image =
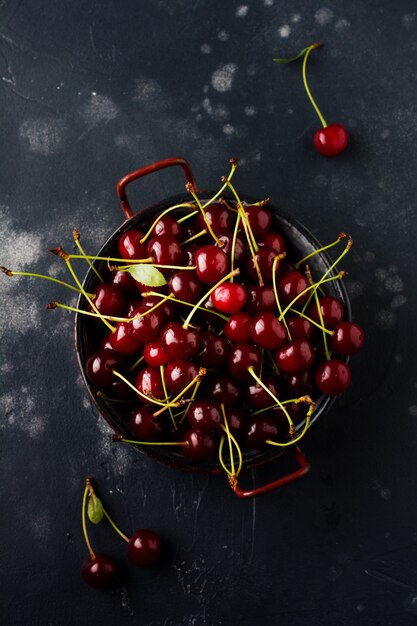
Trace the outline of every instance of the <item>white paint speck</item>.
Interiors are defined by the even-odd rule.
[[[133,100],[137,102],[143,103],[147,103],[154,99],[158,98],[161,94],[162,90],[160,85],[156,80],[142,77],[135,80],[133,96]]]
[[[212,51],[212,49],[210,45],[208,44],[202,44],[200,48],[201,52],[204,54],[210,54]]]
[[[228,40],[229,40],[230,36],[228,32],[225,30],[220,30],[217,36],[220,41],[224,42]]]
[[[256,109],[254,106],[250,105],[249,105],[244,108],[244,112],[246,116],[251,117],[255,115],[256,113]]]
[[[344,30],[350,27],[350,22],[346,19],[343,18],[338,20],[337,21],[335,25],[335,29],[339,31]]]
[[[398,293],[402,291],[403,289],[403,282],[401,278],[397,275],[392,275],[385,279],[384,286],[386,290],[392,293]]]
[[[242,18],[247,16],[249,9],[250,8],[246,5],[241,5],[237,8],[236,12],[236,16]]]
[[[229,136],[235,133],[235,128],[230,124],[226,124],[223,126],[223,130],[224,134],[229,135]]]
[[[290,26],[287,24],[283,25],[278,28],[278,34],[281,36],[279,37],[286,38],[290,36],[291,30]]]
[[[82,108],[81,113],[84,120],[90,127],[109,122],[117,117],[119,113],[118,108],[110,97],[100,94],[92,95],[90,99]]]
[[[411,405],[408,410],[409,414],[413,417],[417,417],[417,405]]]
[[[320,26],[324,26],[330,23],[333,18],[334,14],[332,10],[328,8],[321,8],[315,12],[315,20]]]
[[[351,299],[354,299],[363,295],[364,291],[364,286],[360,281],[354,280],[350,280],[346,283],[346,287],[348,292]]]
[[[291,22],[294,23],[299,23],[301,19],[301,15],[298,13],[296,13],[291,16]]]
[[[264,0],[264,6],[270,7],[274,5],[274,0]]]
[[[373,263],[375,260],[375,253],[371,251],[366,251],[363,257],[365,262],[369,263]]]
[[[394,309],[398,308],[406,304],[407,300],[405,296],[401,294],[398,294],[392,299],[391,304],[391,308]]]
[[[28,435],[33,439],[39,438],[42,434],[46,425],[46,419],[36,413],[36,403],[34,398],[29,394],[27,386],[22,388],[7,392],[0,397],[0,428],[6,428],[9,426],[16,427]]]
[[[375,318],[375,322],[377,326],[383,330],[387,330],[392,328],[395,323],[395,315],[392,310],[382,309],[376,313]]]
[[[256,65],[254,64],[250,64],[247,68],[247,74],[250,76],[255,76],[256,74]]]
[[[235,73],[237,69],[237,65],[234,63],[229,63],[216,70],[213,74],[211,78],[211,82],[212,86],[216,91],[221,92],[226,92],[232,90],[232,84]]]
[[[21,124],[19,132],[20,136],[28,141],[29,150],[43,156],[54,154],[63,148],[63,144],[65,136],[66,128],[62,120],[55,118],[50,117],[42,119],[30,119],[26,120]]]
[[[375,272],[376,279],[381,282],[385,280],[388,274],[387,270],[384,268],[377,268]]]
[[[402,24],[405,28],[410,28],[414,25],[416,18],[416,13],[411,13],[403,15],[401,20]]]
[[[390,134],[390,130],[388,129],[383,129],[380,134],[380,135],[382,139],[386,139],[388,138]]]

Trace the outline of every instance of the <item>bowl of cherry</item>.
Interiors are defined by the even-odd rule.
[[[115,445],[128,444],[175,468],[215,473],[224,472],[235,494],[246,499],[275,489],[306,474],[310,466],[299,446],[300,439],[350,384],[349,358],[363,346],[364,332],[351,318],[351,309],[339,264],[353,243],[343,232],[332,243],[323,247],[304,226],[265,200],[239,195],[232,182],[237,163],[233,158],[229,175],[222,177],[218,192],[199,191],[187,160],[173,157],[137,170],[120,180],[117,190],[126,219],[95,256],[72,255],[57,251],[70,264],[84,259],[90,266],[81,288],[75,319],[76,349],[82,376],[92,400],[114,431]],[[186,193],[162,200],[133,214],[126,192],[128,185],[144,176],[170,166],[181,166],[186,178]],[[240,471],[274,460],[288,449],[295,451],[296,470],[267,484],[246,490],[239,485]],[[335,261],[328,255],[331,247],[342,249]]]

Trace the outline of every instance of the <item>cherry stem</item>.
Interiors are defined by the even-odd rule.
[[[303,313],[302,312],[295,309],[290,309],[290,312],[299,316],[306,320],[320,329],[324,332],[330,335],[334,335],[334,331],[327,329],[323,326],[318,323],[314,320]]]
[[[179,442],[175,441],[171,442],[162,442],[158,441],[154,442],[145,441],[131,440],[118,435],[114,435],[112,439],[113,442],[120,442],[135,445],[139,445],[162,446],[176,446],[189,447],[189,443],[186,441]]]
[[[282,321],[286,313],[292,308],[294,303],[301,297],[306,293],[318,287],[318,283],[309,286],[299,293],[287,306],[277,320]],[[324,284],[336,280],[343,278],[347,273],[342,271],[336,275],[329,278],[324,279],[320,279],[320,284]]]
[[[283,405],[289,404],[293,403],[296,404],[304,402],[309,403],[311,402],[311,398],[308,396],[300,396],[302,397],[284,400],[280,403]],[[273,404],[250,413],[251,416],[254,416],[270,410],[279,406],[278,404]]]
[[[230,272],[226,275],[206,292],[200,300],[195,304],[187,317],[184,322],[183,327],[185,329],[187,329],[192,317],[197,309],[202,307],[201,306],[215,290],[218,287],[225,282],[232,276],[240,274],[239,267]]]
[[[88,477],[86,480],[86,484],[83,495],[82,506],[82,527],[85,540],[90,556],[92,560],[96,559],[96,556],[91,546],[88,535],[87,531],[86,520],[86,509],[87,497],[90,493],[90,480]]]
[[[319,48],[323,45],[320,43],[315,43],[308,47],[305,53],[303,61],[302,72],[304,86],[311,103],[317,114],[324,129],[328,126],[326,121],[320,111],[311,93],[307,82],[306,73],[306,68],[307,60],[310,54],[313,49]]]
[[[121,374],[115,370],[111,370],[113,374],[122,380],[140,396],[150,402],[157,405],[164,407],[164,410],[170,406],[165,403],[156,399],[149,395],[149,396],[141,392],[127,379]],[[179,405],[171,404],[171,406],[177,406]]]
[[[205,368],[200,368],[198,373],[182,390],[171,402],[169,405],[165,405],[159,410],[152,414],[155,417],[159,416],[163,412],[170,406],[179,406],[181,403],[181,399],[184,394],[192,387],[197,384],[199,385],[203,376],[207,373]],[[185,400],[185,402],[190,402],[190,400]]]
[[[335,241],[320,248],[315,250],[303,258],[293,266],[297,269],[304,263],[312,257],[329,249],[336,245],[341,241],[346,238],[346,234],[342,232]]]
[[[231,169],[229,174],[226,178],[222,177],[222,181],[224,181],[223,185],[217,193],[209,200],[203,205],[203,209],[210,205],[212,203],[218,198],[219,198],[228,185],[228,184],[232,178],[236,170],[238,162],[236,158],[232,158],[229,162],[231,163]]]
[[[305,425],[301,433],[296,437],[287,442],[282,443],[269,440],[266,441],[267,444],[278,447],[287,447],[293,445],[299,441],[305,434],[309,426],[311,417],[315,407],[315,403],[310,399],[310,405],[306,417]],[[294,434],[290,432],[291,435]]]
[[[107,402],[116,403],[128,404],[132,402],[131,400],[125,400],[118,398],[114,398],[110,397],[102,391],[100,390],[96,392],[96,395]]]
[[[208,220],[207,216],[201,203],[196,193],[192,184],[187,182],[186,186],[186,190],[191,194],[195,201],[201,214],[206,225],[208,231],[214,240],[216,244],[221,248],[223,244],[219,239],[214,232]]]
[[[314,290],[314,295],[316,306],[318,313],[322,330],[323,341],[326,359],[329,360],[331,358],[328,346],[327,338],[326,334],[324,330],[324,322],[318,295],[317,290]],[[305,272],[308,280],[311,285],[314,284],[310,270],[307,264]]]
[[[221,403],[221,408],[222,414],[224,421],[224,430],[226,433],[228,439],[229,449],[230,459],[231,471],[231,475],[235,477],[235,469],[232,444],[229,427],[227,419],[225,410],[224,403]]]
[[[201,383],[201,381],[199,381],[195,385],[189,401],[186,408],[183,412],[179,414],[181,416],[179,421],[181,425],[182,423],[186,417],[192,402],[194,401],[196,395],[198,390]]]
[[[104,284],[104,280],[98,271],[93,264],[87,257],[80,240],[80,233],[78,229],[74,228],[72,232],[73,236],[73,239],[76,245],[92,270],[96,275],[102,284],[103,282]]]
[[[168,300],[190,307],[194,308],[194,304],[178,299],[174,295],[170,294],[170,295],[164,297],[163,301]],[[218,312],[213,310],[209,310],[202,306],[198,306],[197,308],[203,310],[219,317],[226,321],[228,320],[228,317]],[[161,294],[157,292],[150,291],[142,294],[144,297],[149,296],[161,296]]]
[[[169,402],[169,395],[166,387],[164,375],[164,365],[160,365],[160,372],[162,384],[166,401]],[[173,424],[174,430],[178,429],[175,419],[173,415],[172,407],[170,405],[169,407],[169,411],[171,419]]]
[[[103,506],[103,513],[104,515],[107,519],[112,527],[116,532],[122,538],[128,543],[129,543],[129,539],[117,526],[108,513]]]
[[[241,218],[240,214],[238,213],[235,224],[233,234],[231,252],[231,268],[233,271],[234,267],[235,257],[235,252],[237,236],[239,225]],[[234,283],[233,282],[234,278],[233,276],[230,278],[230,282]]]
[[[283,412],[289,423],[290,429],[289,431],[292,435],[295,430],[293,422],[287,410],[284,405],[263,382],[260,377],[256,375],[253,366],[248,367],[248,371],[251,375],[264,390],[272,397]]]
[[[282,309],[281,304],[279,298],[276,282],[276,269],[278,261],[284,256],[282,255],[278,255],[274,258],[272,270],[273,289],[277,306],[280,316],[282,316]],[[282,320],[288,335],[289,340],[292,341],[291,334],[286,321],[285,317],[283,317]]]
[[[51,281],[58,284],[66,287],[78,293],[82,293],[80,289],[70,284],[53,277],[36,273],[29,272],[13,271],[2,266],[0,266],[0,271],[6,275],[10,277],[17,276],[22,276],[39,278]],[[90,297],[94,297],[94,294],[90,294],[89,293]]]
[[[203,230],[202,230],[196,234],[190,237],[186,240],[182,242],[182,245],[185,245],[207,234],[207,230],[205,229]]]
[[[135,370],[137,366],[144,360],[144,356],[143,355],[130,367],[129,372],[130,373]]]
[[[148,238],[152,232],[152,231],[161,218],[172,211],[176,209],[183,208],[193,208],[193,205],[190,203],[183,203],[171,206],[166,209],[160,213],[156,219],[154,220],[146,233],[142,238],[139,243],[143,244]],[[188,215],[184,217],[186,219],[191,216]]]
[[[177,223],[182,223],[192,217],[198,214],[200,212],[197,210],[194,211],[184,216],[177,220]],[[191,204],[190,206],[192,206]]]
[[[123,258],[111,257],[96,256],[88,255],[69,254],[68,257],[70,259],[78,259],[90,260],[119,262],[126,263],[127,259]],[[130,264],[138,264],[153,263],[153,257],[149,257],[144,259],[130,259]]]

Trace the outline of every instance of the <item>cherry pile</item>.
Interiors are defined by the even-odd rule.
[[[189,183],[190,200],[164,210],[150,223],[125,228],[111,257],[89,256],[84,252],[78,231],[72,233],[79,253],[69,254],[59,247],[51,251],[65,262],[75,284],[67,286],[83,295],[81,310],[55,301],[46,307],[76,310],[89,318],[91,352],[84,363],[85,375],[98,395],[108,403],[122,405],[132,438],[115,434],[114,440],[143,445],[176,446],[191,463],[201,463],[217,457],[230,479],[235,480],[241,470],[244,451],[272,446],[283,447],[295,444],[307,432],[316,402],[321,395],[336,396],[347,390],[351,376],[346,358],[361,349],[365,335],[358,325],[348,320],[342,301],[325,291],[329,283],[342,280],[346,273],[336,268],[353,243],[343,232],[335,241],[301,259],[292,258],[291,247],[277,227],[266,200],[247,205],[241,201],[231,181],[237,162],[231,159],[231,173],[222,179],[222,188],[204,204]],[[344,249],[322,276],[312,276],[309,266],[310,257],[341,244]],[[81,261],[88,262],[95,274],[95,288],[87,294],[72,265]],[[3,269],[7,275],[40,275]],[[222,195],[226,190],[232,198],[227,200]]]

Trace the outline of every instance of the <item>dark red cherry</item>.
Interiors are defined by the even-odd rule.
[[[217,203],[207,206],[204,210],[206,218],[214,233],[218,235],[232,230],[234,222],[234,214],[224,205]],[[201,212],[198,216],[197,220],[200,230],[208,228]]]
[[[212,434],[192,429],[185,433],[184,438],[183,436],[184,441],[188,443],[188,446],[183,446],[182,449],[184,456],[190,460],[196,462],[203,462],[208,460],[215,456],[217,449],[216,440]]]
[[[103,554],[96,554],[94,558],[88,557],[81,566],[81,574],[84,581],[89,585],[96,588],[109,588],[115,586],[119,578],[119,572],[117,564],[110,556]]]
[[[166,322],[176,319],[178,315],[176,306],[170,299],[166,299],[162,296],[154,296],[152,295],[143,297],[140,303],[141,306],[149,308],[153,308],[158,304],[157,310],[163,312]],[[161,302],[161,299],[164,300],[162,304],[159,304]]]
[[[305,418],[307,410],[306,408],[307,404],[305,403],[297,403],[293,402],[284,405],[286,410],[294,424],[297,425]],[[274,407],[268,412],[269,416],[275,420],[278,424],[280,428],[281,433],[285,433],[289,434],[290,425],[288,419],[286,415],[281,407]]]
[[[243,312],[239,312],[232,315],[231,316],[223,329],[223,333],[226,338],[234,343],[247,343],[251,338],[251,329],[252,317],[247,313]]]
[[[122,290],[127,297],[131,297],[137,295],[136,282],[133,277],[129,272],[125,271],[114,271],[111,276],[111,282],[115,285],[122,289]]]
[[[347,321],[338,323],[334,328],[334,331],[330,341],[331,350],[340,355],[351,355],[357,353],[362,348],[365,337],[364,332],[360,326],[352,322]]]
[[[239,402],[241,395],[240,387],[234,379],[224,374],[222,374],[217,376],[218,375],[207,377],[204,386],[204,392],[203,396],[218,403],[222,403],[229,407],[235,407]]]
[[[272,280],[272,272],[274,260],[277,255],[273,249],[265,246],[259,248],[258,252],[255,253],[255,257],[257,261],[261,275],[263,279],[264,283],[270,283]],[[251,256],[246,262],[245,267],[248,275],[252,281],[258,281],[258,276],[255,265],[254,259]],[[276,265],[276,272],[278,272],[280,268],[280,261],[278,261]]]
[[[266,235],[271,228],[272,218],[271,212],[263,206],[251,206],[253,205],[245,207],[245,212],[248,219],[251,230],[255,237],[260,237]]]
[[[141,346],[129,333],[130,322],[120,322],[116,324],[116,330],[109,335],[109,341],[114,350],[123,354],[133,354],[140,350]]]
[[[263,387],[254,381],[245,390],[245,399],[250,408],[255,410],[265,408],[274,404],[275,404],[275,400],[267,392]],[[270,376],[263,376],[262,381],[265,385],[272,393],[272,394],[280,399],[281,391],[277,378]]]
[[[94,304],[101,314],[112,316],[120,316],[122,313],[126,303],[126,299],[123,290],[117,285],[110,283],[100,283],[95,290],[95,297],[93,300]]]
[[[137,298],[131,298],[128,303],[128,305],[125,312],[126,317],[130,318],[133,316],[133,312],[141,305],[141,301]],[[137,284],[135,280],[135,285]]]
[[[177,299],[194,304],[197,303],[201,295],[201,282],[199,281],[195,272],[187,270],[181,270],[183,271],[177,272],[170,277],[168,281],[168,293],[176,297]]]
[[[314,361],[314,348],[307,340],[294,340],[284,345],[274,353],[274,359],[277,366],[283,373],[292,374],[301,373],[309,369],[312,365]]]
[[[290,270],[281,275],[278,282],[278,291],[281,304],[286,305],[292,303],[294,299],[306,289],[307,289],[309,285],[305,276],[300,272],[296,270]],[[292,304],[295,309],[300,308],[308,299],[311,291],[307,291]]]
[[[178,240],[182,241],[184,232],[182,227],[172,215],[166,214],[160,218],[154,227],[151,234],[153,238],[156,238],[167,235],[173,237]]]
[[[146,259],[146,249],[145,245],[140,243],[140,240],[144,237],[144,233],[137,229],[131,229],[127,231],[119,238],[118,245],[120,256],[125,259]]]
[[[229,429],[232,435],[237,436],[241,433],[244,423],[244,416],[242,412],[234,407],[225,407],[225,411],[226,417],[228,423]]]
[[[108,388],[108,394],[111,398],[115,398],[126,401],[136,401],[138,396],[135,392],[126,382],[121,379],[114,376],[114,379]],[[134,385],[134,378],[130,375],[125,376],[130,383]]]
[[[194,256],[197,274],[201,282],[207,285],[213,285],[220,281],[229,271],[229,263],[227,255],[219,248],[213,245],[209,245],[201,247],[197,250]]]
[[[166,429],[166,423],[164,417],[153,417],[154,408],[147,406],[140,406],[132,412],[130,419],[130,430],[137,441],[147,441],[151,442],[160,440],[164,436]]]
[[[235,379],[239,380],[252,381],[253,378],[248,370],[249,367],[253,367],[254,373],[259,374],[262,358],[261,354],[258,348],[249,343],[241,343],[232,347],[229,354],[227,363],[229,372]]]
[[[159,307],[154,310],[149,312],[149,308],[141,305],[132,312],[132,320],[129,325],[129,333],[132,338],[139,343],[143,344],[149,341],[155,340],[159,335],[164,325],[165,317],[160,307]]]
[[[274,231],[270,231],[261,238],[258,242],[260,246],[266,246],[273,249],[278,254],[284,253],[286,250],[286,244],[283,236],[279,233]]]
[[[251,340],[257,345],[268,350],[278,349],[286,340],[287,336],[286,331],[284,326],[273,313],[267,312],[257,314],[252,320],[251,327]]]
[[[287,390],[290,397],[293,398],[299,397],[303,395],[308,395],[313,394],[315,388],[314,381],[314,377],[311,371],[303,371],[305,372],[285,376],[284,379]]]
[[[316,131],[314,135],[314,144],[316,149],[321,155],[329,157],[336,156],[345,150],[348,144],[348,134],[346,128],[339,124],[335,123],[322,128]]]
[[[163,330],[160,337],[161,344],[164,350],[173,358],[187,359],[191,358],[197,354],[200,347],[201,338],[198,332],[191,328],[184,329],[179,322],[170,322]]]
[[[120,370],[124,363],[123,358],[118,353],[113,350],[104,349],[90,356],[86,363],[85,372],[86,370],[86,375],[90,382],[99,387],[106,387],[110,385],[115,378],[113,373],[113,369]]]
[[[159,268],[164,275],[169,275],[172,271],[172,266],[175,271],[175,266],[180,266],[184,265],[185,257],[180,243],[173,237],[169,235],[164,235],[150,240],[147,247],[147,254],[152,257],[154,263],[158,264],[171,266],[171,269],[163,269]]]
[[[291,339],[305,339],[309,341],[312,339],[315,329],[313,324],[306,319],[300,316],[295,315],[293,316],[286,316],[286,322],[291,335]]]
[[[351,376],[350,370],[347,364],[342,361],[336,359],[332,359],[322,363],[317,368],[315,374],[315,382],[320,391],[325,394],[331,396],[335,396],[341,394],[349,387]]]
[[[227,359],[229,349],[227,343],[223,337],[216,334],[215,332],[209,330],[201,333],[200,337],[201,341],[199,352],[196,358],[199,364],[207,368],[218,368],[224,365]]]
[[[148,343],[144,346],[143,353],[144,359],[149,366],[158,367],[164,365],[170,360],[169,354],[163,349],[160,340],[155,340],[155,341]]]
[[[318,297],[323,320],[323,323],[326,329],[331,330],[335,328],[337,324],[343,320],[344,316],[344,308],[341,302],[336,298],[329,296]],[[320,318],[316,302],[315,301],[309,306],[307,314],[313,320],[320,324]]]
[[[252,286],[247,288],[248,297],[246,306],[246,310],[252,315],[263,312],[273,312],[277,311],[276,301],[274,291],[272,287],[267,285],[262,287],[258,286]]]
[[[219,404],[212,402],[199,400],[190,403],[187,418],[192,429],[204,432],[213,432],[218,431],[223,420]]]
[[[267,416],[260,415],[250,418],[245,425],[245,431],[244,435],[246,446],[249,448],[259,449],[267,445],[266,440],[277,440],[280,433],[280,428],[277,422],[274,418]]]
[[[164,378],[166,386],[169,391],[177,395],[181,393],[184,388],[195,378],[197,377],[199,371],[199,367],[192,362],[187,360],[176,359],[169,362],[164,369]]]
[[[136,380],[136,387],[140,392],[146,396],[149,396],[159,400],[165,399],[165,393],[163,387],[161,376],[159,368],[147,366],[138,373]]]
[[[238,267],[247,255],[247,244],[244,238],[238,233],[236,237],[234,252],[234,266]],[[221,233],[218,238],[222,244],[221,248],[223,252],[227,255],[230,262],[233,245],[233,235],[226,233]]]
[[[139,529],[130,538],[128,544],[128,557],[131,562],[139,566],[150,566],[155,564],[159,560],[161,549],[161,541],[159,535],[153,531],[148,529]]]
[[[217,287],[211,295],[211,297],[214,307],[219,311],[223,313],[230,314],[236,313],[242,309],[246,303],[247,295],[245,288],[241,284],[228,282]]]

